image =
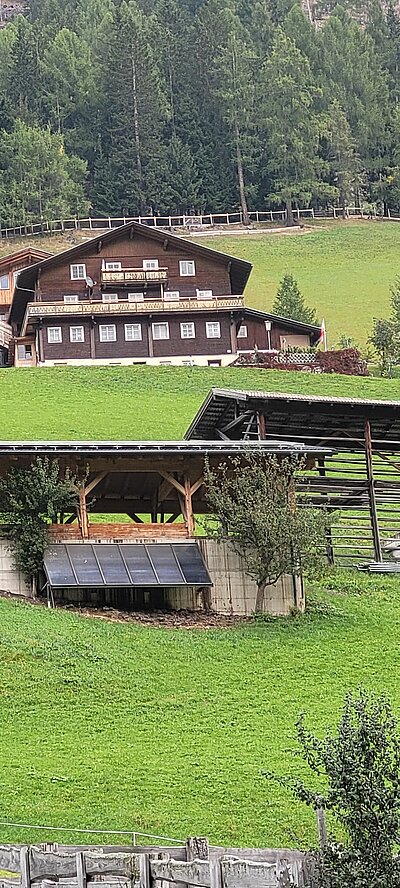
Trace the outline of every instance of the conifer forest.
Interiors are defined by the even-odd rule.
[[[4,24],[0,31],[0,217],[2,226],[88,213],[103,215],[241,210],[285,207],[290,218],[292,207],[372,204],[380,210],[400,210],[400,15],[393,0],[363,0],[362,4],[326,0],[316,21],[306,12],[310,5],[290,0],[31,0],[28,11]]]

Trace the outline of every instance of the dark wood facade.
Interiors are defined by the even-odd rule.
[[[175,236],[134,223],[130,223],[27,269],[20,274],[10,313],[15,341],[15,364],[53,365],[59,363],[119,363],[230,364],[241,351],[280,349],[283,344],[313,345],[319,337],[319,329],[244,308],[243,294],[251,269],[250,264]]]

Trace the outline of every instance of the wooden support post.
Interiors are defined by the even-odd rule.
[[[79,485],[79,504],[80,524],[81,532],[83,539],[89,539],[89,525],[87,512],[86,495],[85,487],[84,483]]]
[[[190,536],[191,538],[194,534],[195,525],[193,511],[192,500],[191,483],[189,478],[185,478],[184,483],[185,492],[184,496],[185,502],[185,511],[186,523],[189,537]]]
[[[372,531],[375,562],[382,562],[382,552],[376,502],[374,478],[373,472],[372,451],[372,442],[371,425],[368,419],[364,427],[365,456],[366,462],[367,480],[370,512]]]
[[[318,808],[316,811],[317,824],[318,832],[319,844],[322,851],[325,848],[327,843],[327,833],[325,815],[324,809]]]
[[[237,337],[236,322],[233,316],[232,318],[231,316],[230,329],[231,349],[232,355],[237,355],[238,349]]]
[[[257,422],[258,440],[265,440],[267,436],[266,427],[266,419],[265,414],[258,412],[257,415]]]
[[[327,527],[326,532],[326,550],[327,560],[329,565],[334,565],[334,553],[332,535],[332,531],[330,527]],[[326,477],[326,473],[325,458],[321,456],[318,460],[318,472],[321,477]]]

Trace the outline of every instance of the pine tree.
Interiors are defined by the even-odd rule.
[[[272,310],[272,312],[280,317],[288,318],[308,324],[317,324],[315,309],[311,309],[305,305],[304,297],[299,288],[297,282],[292,274],[286,273],[280,283]]]

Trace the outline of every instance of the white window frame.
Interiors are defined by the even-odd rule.
[[[154,341],[166,341],[170,339],[169,323],[164,321],[165,322],[158,322],[152,323],[152,337]],[[156,335],[156,328],[160,328],[165,326],[167,335],[163,336]]]
[[[102,343],[117,342],[116,328],[116,324],[99,324],[99,341]],[[111,336],[105,335],[105,330],[112,330],[113,332]]]
[[[159,270],[159,260],[157,259],[144,259],[143,262],[143,270],[154,271],[155,271]]]
[[[195,330],[195,326],[194,322],[181,322],[180,325],[180,333],[181,339],[185,340],[190,339],[195,339],[196,335]]]
[[[211,289],[207,289],[203,290],[197,289],[196,292],[196,296],[198,300],[202,300],[206,301],[212,299],[213,297],[213,290]]]
[[[192,277],[196,275],[196,269],[194,260],[179,260],[179,272],[181,277]],[[189,268],[190,265],[190,270]]]
[[[221,339],[221,326],[219,321],[212,321],[210,322],[206,322],[206,339]],[[213,333],[213,328],[217,328],[217,332]]]
[[[113,304],[118,303],[118,294],[116,293],[107,293],[103,292],[102,295],[102,302],[108,304]]]
[[[135,303],[139,303],[144,302],[144,293],[142,292],[135,292],[131,293],[128,293],[128,302]]]
[[[179,301],[180,299],[180,291],[173,291],[165,290],[164,293],[164,300],[172,302],[173,301]]]
[[[18,343],[17,346],[17,357],[18,361],[23,361],[32,360],[33,352],[31,344]],[[27,352],[28,348],[31,354],[27,355]],[[20,350],[23,350],[23,354],[20,354]]]
[[[111,261],[105,261],[105,270],[108,271],[117,271],[117,272],[122,270],[122,265],[121,261],[115,261],[109,260]]]
[[[47,340],[48,344],[58,344],[62,343],[62,328],[58,326],[59,327],[47,327]],[[53,338],[54,335],[57,338]]]
[[[64,294],[64,303],[67,304],[75,304],[79,302],[79,295],[75,294]]]
[[[237,338],[247,338],[248,336],[248,328],[246,324],[242,324],[239,328],[237,335]]]
[[[81,324],[77,326],[70,326],[69,330],[70,340],[71,343],[84,343],[85,341],[84,328]],[[80,331],[79,333],[79,337],[74,339],[74,335],[73,331]]]
[[[7,272],[7,274],[0,275],[0,289],[5,290],[9,290],[10,288],[10,276]],[[2,285],[5,280],[7,280],[7,282],[6,286]]]
[[[125,336],[125,341],[134,342],[138,342],[142,341],[142,325],[139,323],[124,324]],[[133,336],[128,335],[128,330],[132,329],[130,330],[135,331],[140,335],[131,335]]]
[[[70,264],[70,278],[74,281],[81,280],[85,281],[87,276],[86,269],[86,265],[83,263],[79,263],[75,264]]]

